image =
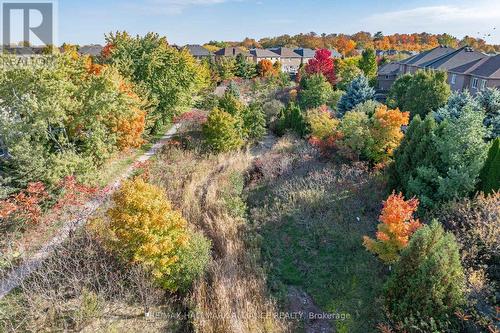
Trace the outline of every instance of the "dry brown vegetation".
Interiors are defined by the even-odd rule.
[[[200,229],[213,241],[213,259],[204,278],[197,281],[189,298],[189,304],[193,311],[192,324],[194,332],[212,332],[216,333],[233,332],[279,332],[286,331],[287,327],[285,323],[275,318],[276,308],[274,302],[268,298],[265,279],[257,262],[258,252],[251,242],[252,236],[248,230],[245,204],[242,198],[244,185],[244,176],[252,163],[253,157],[247,152],[230,153],[213,156],[203,156],[191,151],[170,147],[160,155],[150,170],[150,180],[165,188],[169,198],[177,208],[181,210],[184,217]]]

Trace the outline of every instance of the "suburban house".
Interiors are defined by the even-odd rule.
[[[213,54],[208,50],[204,47],[200,45],[185,45],[183,48],[187,50],[193,57],[199,60],[213,57]]]
[[[392,85],[399,75],[400,64],[396,63],[389,63],[382,66],[380,67],[378,71],[378,76],[377,80],[378,84],[378,89],[384,91],[388,91]]]
[[[288,73],[293,74],[297,73],[302,63],[302,56],[295,52],[292,48],[280,47],[278,48],[274,48],[268,49],[271,51],[279,55],[280,61],[282,65],[282,71]]]
[[[280,59],[279,55],[269,50],[265,49],[259,49],[255,48],[257,49],[252,49],[248,52],[253,56],[253,60],[256,64],[263,60],[268,60],[272,62],[273,64],[278,61],[280,60]]]
[[[236,47],[225,47],[215,52],[215,58],[218,59],[225,57],[235,58],[238,54],[243,54],[248,61],[253,61],[253,55],[248,52],[240,48]]]
[[[378,72],[378,89],[381,91],[388,91],[396,79],[401,75],[408,73],[414,73],[420,69],[445,71],[448,75],[448,83],[453,91],[462,91],[466,89],[473,94],[488,87],[500,87],[500,55],[490,56],[480,52],[476,51],[470,47],[463,47],[456,49],[444,46],[440,46],[413,56],[398,62],[394,62],[381,67]]]
[[[342,58],[342,54],[335,49],[329,49],[329,50],[331,53],[332,58]]]
[[[314,58],[316,51],[312,49],[308,48],[298,48],[293,51],[301,56],[301,64],[306,64],[308,63],[310,59]]]
[[[78,51],[79,55],[88,55],[93,57],[97,57],[101,56],[101,53],[103,49],[103,46],[96,44],[92,44],[90,45],[86,45],[79,48]]]

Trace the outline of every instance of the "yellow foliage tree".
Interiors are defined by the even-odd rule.
[[[401,129],[404,126],[408,125],[410,116],[409,112],[402,112],[398,109],[390,110],[386,105],[381,105],[376,110],[371,120],[370,133],[371,140],[368,145],[367,150],[367,154],[370,159],[377,163],[386,163],[393,154],[394,149],[398,147],[404,135]]]
[[[320,140],[324,140],[333,137],[337,137],[338,133],[337,128],[340,122],[338,119],[332,117],[326,106],[325,106],[314,109],[307,110],[306,120],[310,126],[310,130],[311,136]]]
[[[138,178],[130,181],[125,181],[120,190],[113,195],[114,206],[107,213],[110,222],[111,240],[112,247],[126,260],[140,264],[150,271],[158,283],[167,290],[174,291],[189,285],[193,278],[201,272],[209,260],[209,242],[197,239],[196,245],[191,242],[193,234],[187,227],[187,223],[180,213],[174,210],[161,189]]]

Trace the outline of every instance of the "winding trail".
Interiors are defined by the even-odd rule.
[[[100,194],[95,198],[85,204],[76,218],[64,224],[53,238],[47,243],[41,247],[41,249],[30,258],[9,272],[0,282],[0,300],[17,287],[52,254],[54,250],[64,242],[72,232],[86,224],[88,220],[99,207],[108,200],[111,195],[119,188],[122,181],[126,179],[134,172],[136,163],[144,162],[148,160],[153,156],[176,134],[181,124],[175,124],[166,132],[164,136],[145,153],[137,158],[134,162],[114,183],[107,187],[107,190]]]

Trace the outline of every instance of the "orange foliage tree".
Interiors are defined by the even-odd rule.
[[[383,208],[379,219],[380,223],[377,228],[376,240],[372,239],[368,236],[364,236],[363,241],[364,246],[371,252],[379,256],[382,261],[390,264],[396,262],[399,258],[400,253],[407,245],[412,234],[422,226],[418,219],[413,219],[413,213],[417,210],[419,202],[415,197],[406,201],[401,193],[397,195],[393,192],[383,204]]]
[[[269,77],[274,76],[278,74],[275,67],[274,67],[272,62],[270,60],[264,59],[258,62],[258,72],[261,77]]]

